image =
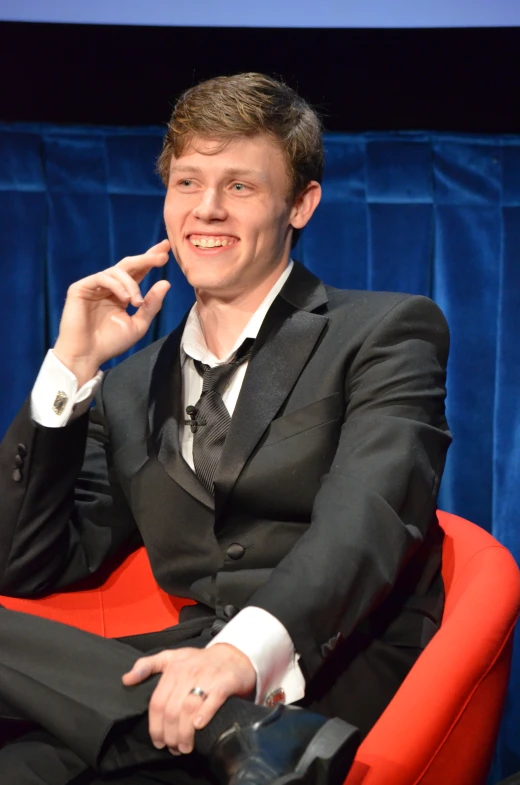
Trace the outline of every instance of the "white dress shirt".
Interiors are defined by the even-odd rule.
[[[291,638],[281,622],[265,610],[254,607],[247,607],[238,613],[207,646],[223,643],[231,644],[248,656],[257,674],[256,703],[270,702],[272,696],[282,690],[286,704],[304,697],[305,682],[298,664],[299,655],[295,651]],[[88,410],[102,377],[101,371],[79,389],[76,376],[60,362],[53,352],[49,350],[33,388],[31,399],[32,418],[39,424],[48,427],[62,427]],[[266,314],[290,274],[293,263],[290,263],[252,316],[231,350],[224,358],[216,358],[207,347],[195,304],[189,314],[181,340],[182,382],[183,408],[198,401],[202,391],[202,379],[192,361],[197,360],[212,367],[228,362],[246,338],[256,338]],[[232,416],[247,369],[248,361],[239,366],[222,395],[223,402]],[[193,470],[193,434],[182,420],[179,425],[179,438],[183,457]],[[65,394],[66,403],[58,414],[52,409],[58,392]]]

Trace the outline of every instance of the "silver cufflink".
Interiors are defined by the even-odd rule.
[[[66,393],[60,390],[57,394],[52,407],[53,412],[57,415],[60,415],[63,411],[68,401],[68,397]]]

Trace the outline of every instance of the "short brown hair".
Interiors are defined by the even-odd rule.
[[[244,73],[226,77],[218,77],[205,81],[183,93],[175,105],[157,164],[158,171],[164,183],[168,184],[170,163],[172,156],[179,158],[194,137],[216,140],[224,145],[232,139],[264,133],[270,134],[282,148],[292,183],[292,198],[300,194],[311,180],[322,181],[324,160],[321,122],[316,112],[293,89],[271,77],[257,73]]]

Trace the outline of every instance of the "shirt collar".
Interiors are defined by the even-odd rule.
[[[226,363],[230,360],[246,338],[256,338],[265,317],[271,305],[290,275],[293,265],[292,259],[288,266],[277,280],[260,305],[253,314],[232,348],[225,357],[218,359],[207,347],[206,342],[199,318],[197,304],[195,303],[188,316],[181,340],[181,358],[183,365],[188,356],[210,366],[220,365]]]

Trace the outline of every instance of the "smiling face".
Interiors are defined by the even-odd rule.
[[[268,136],[264,134],[230,141],[223,146],[211,140],[195,139],[179,158],[172,158],[164,212],[166,227],[173,252],[183,272],[199,297],[211,296],[225,301],[256,293],[260,302],[289,262],[292,228],[302,228],[309,219],[319,200],[319,185],[312,182],[294,204],[291,198],[291,183],[281,148]]]

